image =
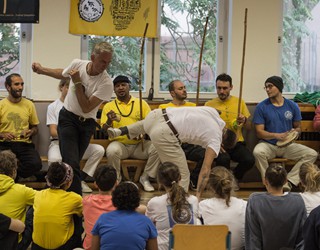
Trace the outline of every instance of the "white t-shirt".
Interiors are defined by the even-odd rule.
[[[64,69],[62,73],[64,77],[69,77],[68,73],[71,69],[75,69],[79,70],[82,84],[85,88],[85,95],[89,98],[93,96],[105,101],[109,101],[112,95],[113,91],[113,85],[112,81],[110,77],[106,71],[104,71],[100,74],[96,76],[92,76],[88,75],[86,70],[87,64],[91,61],[75,59],[71,63],[68,67]],[[71,80],[69,89],[66,97],[64,103],[64,107],[69,111],[77,115],[81,116],[85,118],[91,118],[96,119],[96,115],[99,108],[99,105],[91,111],[85,114],[81,109],[80,105],[76,96],[74,83]]]
[[[300,193],[304,201],[307,213],[307,216],[309,216],[310,212],[315,208],[320,205],[320,192],[313,192],[315,193],[307,192],[303,192],[305,193]]]
[[[231,234],[231,250],[238,250],[243,249],[245,236],[244,237],[245,223],[245,214],[247,203],[248,202],[231,196],[230,202],[230,206],[228,207],[224,199],[217,198],[205,199],[199,203],[199,213],[202,217],[205,225],[227,225]]]
[[[190,107],[170,108],[166,109],[169,119],[179,134],[179,139],[183,142],[192,144],[199,145],[204,148],[209,147],[215,151],[216,155],[220,154],[219,153],[222,140],[222,131],[225,126],[225,122],[221,119],[217,111],[211,107],[205,106],[203,107]]]
[[[171,205],[167,202],[168,195],[164,193],[164,195],[152,198],[147,205],[146,217],[147,215],[154,223],[157,229],[158,233],[157,242],[158,240],[158,246],[159,250],[168,250],[169,246],[169,233],[172,227],[176,224],[198,224],[197,219],[198,221],[198,200],[195,196],[191,195],[187,199],[190,205],[190,209],[186,209],[183,214],[183,217],[177,218],[173,218],[171,211]]]
[[[48,126],[53,124],[54,125],[58,125],[58,121],[59,113],[62,107],[63,107],[63,103],[60,99],[56,99],[53,103],[49,104],[47,108],[47,118],[46,125]],[[52,137],[51,138],[52,140]]]

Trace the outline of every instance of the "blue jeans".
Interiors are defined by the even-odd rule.
[[[62,108],[59,114],[58,128],[59,144],[60,149],[62,157],[62,161],[68,164],[72,167],[74,172],[74,176],[72,184],[69,189],[69,191],[73,191],[81,195],[82,195],[81,185],[80,162],[94,132],[96,127],[96,123],[94,119],[81,119],[76,115],[69,111],[64,108]]]

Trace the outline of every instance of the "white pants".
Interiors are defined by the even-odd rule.
[[[116,168],[119,182],[121,179],[121,160],[131,158],[136,159],[140,159],[144,160],[148,159],[143,173],[155,179],[160,160],[156,150],[152,143],[148,140],[143,140],[143,151],[140,143],[134,145],[124,144],[120,142],[116,141],[112,141],[108,146],[106,150],[107,160],[108,158],[108,164]]]
[[[84,168],[81,170],[90,176],[93,176],[94,173],[103,156],[104,156],[105,151],[104,147],[98,144],[89,144],[84,154],[82,159],[87,161],[86,162]],[[48,153],[48,162],[49,166],[52,162],[62,161],[62,158],[59,147],[59,142],[60,141],[56,140],[50,143]]]
[[[181,175],[181,179],[180,184],[186,191],[188,191],[190,179],[190,174],[185,154],[180,145],[180,143],[167,124],[163,116],[161,109],[156,109],[149,113],[145,120],[138,122],[128,126],[129,133],[129,137],[133,138],[141,134],[147,133],[150,137],[153,144],[156,149],[159,156],[161,162],[169,162],[173,163],[178,166]]]
[[[287,178],[290,182],[297,186],[300,182],[299,173],[301,165],[308,162],[313,163],[316,161],[318,154],[316,151],[306,146],[297,143],[293,143],[285,147],[281,148],[275,145],[265,142],[259,142],[255,147],[253,153],[256,161],[256,165],[261,174],[262,181],[265,177],[265,171],[269,165],[268,160],[278,157],[296,161],[297,162],[289,173],[288,172]]]

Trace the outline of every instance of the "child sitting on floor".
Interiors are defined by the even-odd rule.
[[[33,241],[32,250],[55,249],[59,248],[59,250],[70,250],[80,246],[78,242],[78,236],[73,232],[75,231],[73,219],[73,215],[82,216],[82,197],[78,194],[66,191],[71,185],[73,178],[73,172],[72,167],[65,163],[61,162],[53,162],[50,166],[46,177],[48,188],[37,193],[34,202],[34,230],[32,236]]]

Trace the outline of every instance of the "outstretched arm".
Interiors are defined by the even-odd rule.
[[[211,170],[211,166],[213,162],[217,155],[216,154],[214,150],[208,147],[207,148],[205,154],[204,160],[202,165],[201,170],[199,174],[198,180],[197,191],[196,195],[199,201],[202,193],[206,186],[209,179],[210,174]]]
[[[64,76],[62,74],[63,70],[62,68],[57,68],[55,69],[43,67],[40,63],[34,62],[32,65],[32,69],[35,73],[52,77],[58,79],[66,79],[66,77],[62,77]]]

